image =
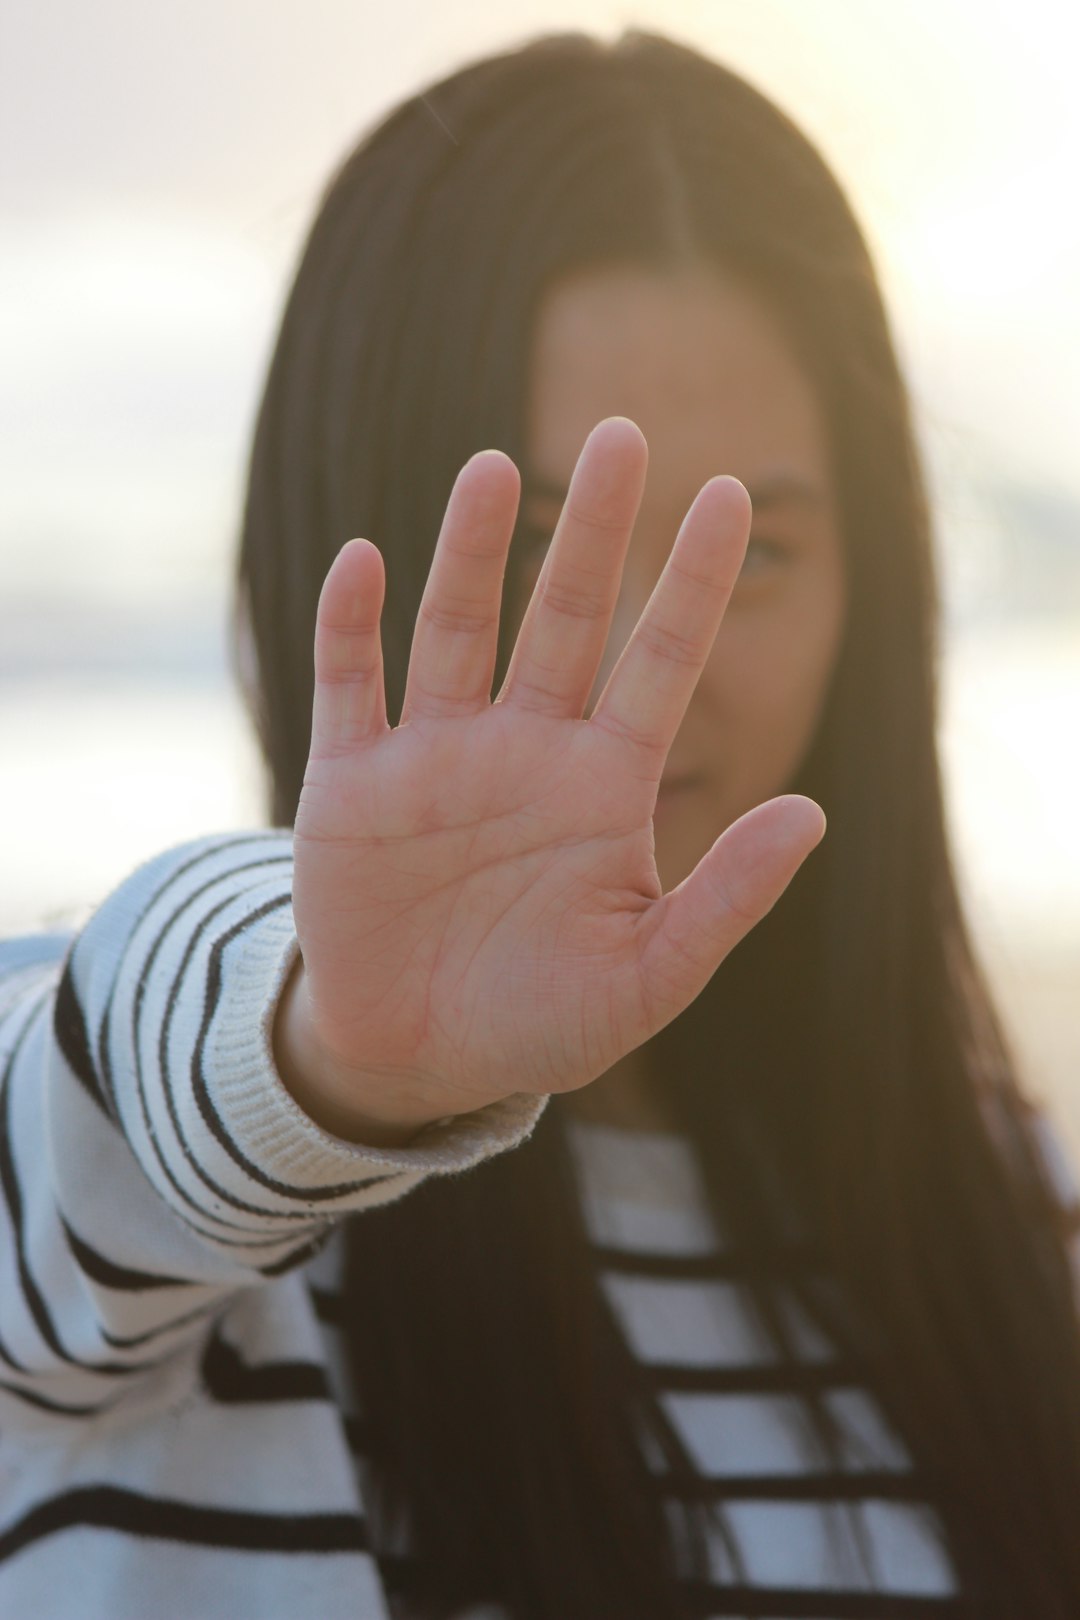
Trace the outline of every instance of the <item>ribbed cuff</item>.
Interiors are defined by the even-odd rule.
[[[492,1155],[518,1146],[531,1134],[547,1103],[547,1096],[514,1094],[470,1113],[429,1123],[407,1147],[391,1148],[352,1143],[327,1133],[303,1111],[282,1082],[273,1058],[273,1028],[278,1003],[299,953],[290,906],[284,905],[265,914],[230,942],[223,965],[223,992],[207,1036],[207,1076],[217,1114],[234,1143],[258,1171],[291,1187],[319,1189],[368,1177],[452,1173],[468,1169]]]

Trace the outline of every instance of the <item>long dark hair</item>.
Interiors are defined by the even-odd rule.
[[[1080,1615],[1080,1344],[1062,1219],[962,917],[946,842],[935,740],[936,608],[930,517],[903,382],[869,253],[843,192],[805,136],[755,88],[690,49],[636,30],[607,45],[580,34],[547,36],[469,66],[400,105],[363,140],[330,183],[303,254],[269,372],[253,447],[235,605],[251,703],[272,779],[272,820],[292,823],[309,746],[312,635],[319,587],[336,549],[352,534],[374,539],[389,559],[383,627],[389,714],[399,713],[413,626],[445,502],[458,469],[479,448],[499,446],[522,467],[528,347],[539,298],[556,278],[591,265],[717,263],[766,299],[818,396],[826,421],[849,579],[849,619],[821,725],[794,783],[824,805],[830,832],[774,911],[741,945],[690,1009],[644,1049],[649,1073],[698,1155],[715,1219],[746,1259],[747,1285],[784,1361],[794,1357],[773,1285],[793,1213],[810,1261],[792,1283],[883,1401],[943,1518],[951,1551],[976,1613],[1029,1620]],[[446,1616],[471,1600],[499,1599],[521,1620],[659,1620],[679,1614],[667,1522],[640,1455],[637,1428],[651,1429],[666,1458],[668,1491],[691,1490],[689,1463],[602,1306],[576,1197],[564,1113],[554,1100],[529,1142],[459,1178],[436,1179],[349,1227],[350,1354],[365,1409],[374,1501],[387,1530],[401,1521],[417,1556],[409,1612]]]

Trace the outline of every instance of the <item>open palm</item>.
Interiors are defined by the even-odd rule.
[[[384,582],[380,554],[367,540],[349,542],[330,569],[319,604],[312,746],[295,827],[294,911],[303,960],[309,1017],[340,1092],[355,1077],[359,1108],[417,1120],[464,1112],[515,1092],[565,1092],[590,1082],[668,1023],[698,995],[726,954],[772,905],[824,830],[824,817],[813,802],[791,795],[760,806],[727,829],[684,882],[664,896],[653,856],[652,817],[665,760],[715,636],[742,561],[750,524],[750,499],[735,478],[712,478],[692,502],[659,582],[588,720],[582,716],[602,658],[645,477],[647,450],[639,429],[625,418],[609,418],[594,429],[581,453],[555,535],[520,630],[502,691],[491,701],[504,568],[521,490],[516,467],[501,451],[483,451],[466,463],[451,493],[417,621],[400,724],[387,725],[379,634]]]

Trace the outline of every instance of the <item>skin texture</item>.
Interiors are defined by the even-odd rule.
[[[590,703],[594,702],[658,579],[686,507],[708,477],[733,473],[750,492],[755,512],[743,570],[665,765],[664,780],[693,776],[692,785],[660,794],[654,824],[656,866],[665,892],[683,880],[726,825],[789,785],[813,738],[840,645],[846,610],[844,568],[822,414],[811,389],[766,308],[735,282],[710,267],[659,275],[629,266],[595,271],[558,283],[540,310],[532,354],[528,466],[523,470],[522,521],[529,549],[523,594],[510,610],[520,622],[562,502],[545,489],[565,490],[583,440],[597,420],[618,413],[640,425],[649,448],[648,478],[625,561],[618,605]],[[645,1128],[663,1123],[662,1111],[643,1092],[637,1055],[632,1053],[571,1102],[581,1116]],[[774,482],[785,473],[805,487],[783,493]]]

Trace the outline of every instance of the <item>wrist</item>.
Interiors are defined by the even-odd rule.
[[[300,956],[278,1002],[273,1031],[274,1058],[282,1083],[304,1113],[325,1132],[351,1143],[382,1148],[404,1147],[436,1116],[428,1113],[413,1117],[399,1107],[384,1107],[370,1099],[387,1085],[376,1077],[343,1065],[322,1047],[314,1028],[303,961]]]

